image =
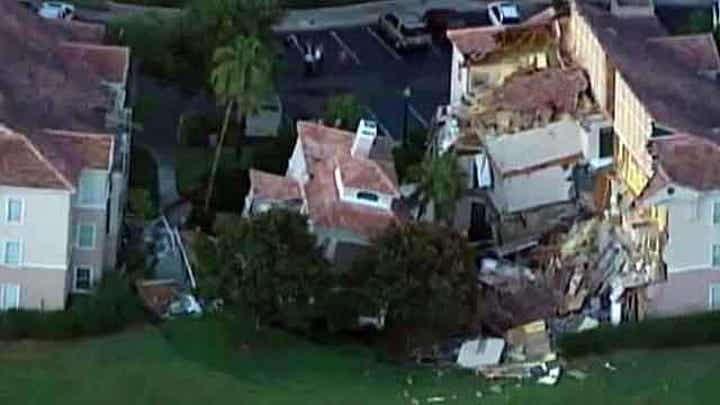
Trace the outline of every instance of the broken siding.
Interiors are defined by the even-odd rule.
[[[576,59],[582,67],[587,73],[590,80],[592,91],[597,103],[606,111],[610,109],[608,103],[608,68],[606,55],[601,45],[584,19],[577,13],[572,13],[569,26],[568,38],[569,46],[573,51]]]

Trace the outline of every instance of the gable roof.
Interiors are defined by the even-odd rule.
[[[87,132],[104,131],[105,112],[111,105],[111,93],[101,85],[107,77],[117,77],[117,71],[125,69],[129,51],[119,52],[102,52],[102,57],[98,57],[98,52],[92,52],[90,56],[83,54],[77,60],[74,56],[84,46],[61,44],[93,36],[84,32],[81,36],[73,25],[47,22],[14,1],[0,1],[0,121],[22,130],[46,128],[64,128],[75,131]]]
[[[690,71],[694,72],[715,71],[720,69],[720,57],[712,34],[707,33],[705,34],[674,36],[651,38],[648,40],[650,47],[655,46],[660,48],[654,52],[665,52],[678,63],[683,65]]]
[[[251,187],[254,197],[264,199],[284,201],[302,198],[299,183],[291,178],[277,175],[253,169],[250,169],[249,174]]]
[[[720,144],[720,103],[714,102],[720,95],[720,83],[708,79],[691,67],[696,64],[705,65],[711,58],[706,56],[713,52],[706,47],[710,42],[700,39],[692,39],[695,49],[690,60],[685,52],[678,52],[677,43],[672,40],[658,42],[658,38],[667,36],[667,32],[655,16],[634,17],[620,17],[612,15],[609,11],[587,0],[575,0],[576,11],[585,19],[605,50],[610,60],[653,118],[660,124],[676,132],[693,134]]]
[[[108,135],[74,133],[63,131],[48,131],[26,135],[15,132],[4,126],[0,126],[0,185],[35,188],[60,189],[75,191],[82,169],[100,169],[108,170],[112,159],[113,137]]]

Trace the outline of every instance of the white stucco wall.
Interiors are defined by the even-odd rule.
[[[286,172],[286,176],[294,179],[302,183],[306,182],[308,178],[307,170],[307,166],[302,146],[301,139],[298,137],[292,154],[288,163],[288,167]]]
[[[450,104],[454,104],[460,101],[467,90],[468,86],[468,68],[464,66],[465,60],[462,54],[454,44],[451,61],[450,96]]]
[[[496,181],[491,192],[491,198],[501,212],[506,213],[512,213],[549,204],[569,201],[572,184],[571,176],[572,166],[564,169],[560,166],[553,166],[531,173],[502,178],[495,176]]]

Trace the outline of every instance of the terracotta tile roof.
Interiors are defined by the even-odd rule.
[[[339,167],[344,185],[355,188],[389,194],[395,197],[399,196],[397,178],[391,161],[352,157],[351,150],[354,134],[350,132],[300,120],[297,124],[298,141],[305,158],[309,179],[303,184],[298,185],[294,180],[254,170],[250,172],[251,186],[254,193],[260,198],[284,199],[289,198],[303,198],[307,209],[307,215],[315,226],[332,229],[343,229],[365,238],[371,238],[391,224],[399,221],[396,212],[341,201],[335,179],[335,170]],[[370,156],[378,155],[384,156],[381,150],[377,155],[371,151]],[[376,142],[380,147],[385,145],[381,142]]]
[[[62,31],[67,35],[69,40],[75,41],[100,44],[104,41],[106,33],[105,25],[101,24],[85,22],[77,20],[66,21],[64,20],[55,20],[49,19],[42,22],[46,24],[55,25],[58,29]]]
[[[85,168],[100,169],[108,169],[111,162],[114,137],[108,135],[75,133],[63,131],[48,131],[25,135],[15,132],[5,127],[0,127],[0,184],[9,186],[74,190],[79,178],[81,170]]]
[[[336,229],[345,229],[369,239],[379,233],[391,224],[398,221],[397,217],[392,213],[373,208],[342,202],[339,197],[334,177],[335,165],[332,160],[325,160],[315,163],[313,178],[304,185],[305,194],[307,199],[308,215],[314,225],[325,228]]]
[[[682,134],[652,140],[651,145],[657,164],[654,179],[650,184],[656,187],[664,182],[670,182],[699,191],[716,190],[720,188],[720,146],[706,139],[695,136]]]
[[[61,43],[78,39],[79,35],[72,25],[49,23],[20,6],[18,2],[2,0],[0,7],[0,121],[19,129],[64,128],[75,131],[88,132],[104,131],[104,112],[111,104],[110,92],[102,86],[103,75],[114,70],[90,64],[61,58]]]
[[[678,63],[685,65],[687,69],[694,72],[713,71],[720,69],[720,57],[712,34],[705,34],[652,38],[648,40],[650,45],[654,45],[660,48],[654,52],[660,53],[664,51]]]
[[[308,172],[313,173],[315,165],[319,162],[327,160],[334,161],[336,165],[340,166],[344,183],[355,187],[397,196],[399,192],[397,180],[393,170],[388,170],[386,162],[382,161],[352,156],[351,151],[354,133],[306,121],[299,121],[297,125],[298,134],[308,166]]]
[[[568,69],[550,68],[529,74],[525,73],[517,74],[508,78],[502,87],[496,89],[490,97],[488,105],[491,109],[496,110],[512,111],[524,113],[535,113],[542,110],[547,110],[550,114],[569,113],[575,112],[580,94],[586,91],[589,85],[584,73],[581,69],[577,68]]]
[[[127,47],[108,46],[74,42],[64,42],[58,46],[58,55],[64,61],[69,64],[80,64],[85,66],[88,70],[92,70],[105,80],[110,82],[121,83],[126,83],[129,66],[130,51]]]
[[[522,48],[525,52],[545,50],[556,42],[554,30],[550,20],[539,15],[538,19],[526,24],[502,27],[490,26],[477,27],[448,31],[447,35],[451,42],[457,47],[459,51],[473,62],[492,59],[500,59],[504,56],[516,52],[518,48]]]
[[[261,199],[282,200],[302,199],[300,188],[298,182],[290,178],[251,169],[249,173],[251,188],[255,197]]]
[[[720,127],[720,103],[710,101],[717,100],[720,95],[719,84],[700,75],[697,70],[687,68],[696,64],[708,64],[707,49],[688,51],[690,58],[665,46],[658,46],[657,38],[669,35],[658,19],[652,16],[642,17],[616,17],[608,11],[586,0],[576,0],[577,11],[588,23],[605,50],[609,59],[618,70],[648,111],[659,124],[680,133],[690,133],[720,143],[720,133],[715,129]],[[695,46],[700,47],[701,41],[694,40]],[[678,63],[678,59],[685,59],[684,63]],[[700,58],[696,53],[704,55]]]

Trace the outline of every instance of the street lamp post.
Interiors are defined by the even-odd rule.
[[[403,147],[407,147],[408,133],[408,120],[409,104],[409,100],[412,94],[410,86],[406,86],[402,93],[404,101],[404,105],[403,128],[403,134],[402,143]]]

